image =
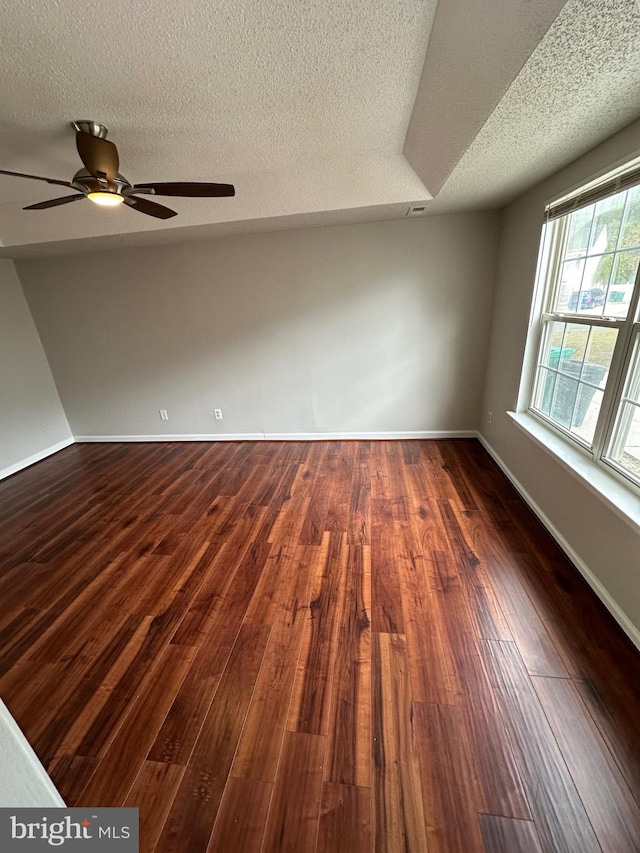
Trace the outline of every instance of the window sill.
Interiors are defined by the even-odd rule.
[[[640,529],[640,499],[636,493],[624,485],[614,476],[560,436],[556,434],[528,412],[514,412],[508,411],[508,415],[521,430],[555,459],[588,489],[600,498],[621,518],[637,530]]]

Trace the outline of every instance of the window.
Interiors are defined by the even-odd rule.
[[[539,260],[538,283],[542,293],[541,307],[533,326],[539,337],[529,408],[531,412],[593,456],[594,460],[609,467],[633,484],[640,486],[640,329],[639,314],[640,288],[640,162],[627,167],[547,206]]]

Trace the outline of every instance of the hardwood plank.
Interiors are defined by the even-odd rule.
[[[298,657],[304,630],[308,619],[310,600],[309,592],[313,576],[312,569],[323,554],[314,546],[297,546],[296,559],[289,564],[289,572],[280,591],[281,601],[273,626],[262,667],[259,673],[231,771],[233,777],[273,782],[275,778],[296,674]]]
[[[467,474],[466,469],[461,458],[461,453],[464,449],[465,441],[460,439],[439,442],[438,447],[442,460],[442,471],[447,475],[455,502],[463,510],[474,510],[478,508],[476,501],[476,493]]]
[[[224,594],[218,606],[212,614],[206,629],[206,639],[201,644],[191,667],[177,694],[164,723],[149,753],[149,759],[178,764],[187,762],[211,704],[221,676],[238,636],[246,610],[271,547],[266,542],[252,547],[251,543],[240,551],[245,556],[235,572],[231,564]]]
[[[122,715],[113,711],[114,691],[117,695],[117,707],[125,714],[127,700],[135,690],[138,684],[151,676],[154,666],[157,662],[154,658],[147,672],[135,665],[141,652],[147,645],[152,628],[152,617],[144,617],[137,630],[103,678],[96,690],[90,695],[86,694],[86,700],[83,706],[79,708],[75,718],[55,747],[57,753],[75,753],[87,756],[100,757],[110,742]],[[96,723],[99,718],[105,719],[104,727]],[[118,687],[122,683],[123,693],[118,693]],[[127,675],[133,676],[133,684],[128,680]],[[88,738],[90,731],[93,735]]]
[[[97,758],[65,754],[54,760],[47,770],[63,799],[68,807],[74,807],[79,800],[79,796],[86,786],[87,782],[94,772],[99,760]]]
[[[521,773],[531,810],[543,849],[567,853],[601,850],[574,783],[517,651],[512,643],[484,641],[481,648],[498,700]]]
[[[407,493],[414,519],[419,519],[432,521],[438,518],[437,511],[437,500],[443,497],[442,488],[437,474],[437,470],[432,462],[429,460],[420,465],[413,465],[407,468]],[[435,548],[443,548],[444,534],[441,524],[437,523],[429,526],[429,532],[436,537]]]
[[[496,596],[484,566],[478,557],[459,521],[455,508],[447,500],[438,500],[438,505],[449,543],[449,548],[458,566],[464,582],[464,590],[469,602],[471,612],[476,622],[478,636],[488,639],[511,640],[512,637],[509,626]]]
[[[278,509],[278,515],[270,529],[268,541],[272,543],[276,542],[283,547],[289,546],[294,548],[298,545],[303,524],[308,511],[310,496],[301,490],[294,494],[289,494],[287,499]]]
[[[326,742],[325,736],[296,732],[286,732],[284,740],[280,765],[274,788],[272,802],[266,828],[263,850],[281,853],[297,853],[314,850],[317,838],[323,782],[323,765]]]
[[[637,709],[640,704],[640,671],[638,651],[622,633],[577,573],[562,555],[555,555],[551,561],[546,561],[541,555],[531,554],[518,555],[529,595],[536,600],[536,606],[542,616],[545,626],[565,665],[606,742],[616,759],[636,799],[640,803],[640,728],[637,722]]]
[[[242,779],[230,777],[224,793],[211,839],[207,848],[207,853],[222,853],[235,850],[245,853],[261,853],[264,834],[273,788],[272,784],[251,779]]]
[[[306,625],[289,713],[287,728],[291,731],[306,732],[312,734],[327,734],[334,669],[337,651],[336,638],[344,595],[344,583],[348,554],[345,533],[326,533],[323,538],[322,560],[318,562],[318,568],[314,582],[310,606],[310,616]]]
[[[36,618],[23,624],[12,638],[5,642],[0,658],[0,676],[7,672],[21,657],[34,653],[43,639],[43,634],[64,612],[93,579],[97,578],[112,561],[110,555],[103,555],[92,561],[88,570],[84,571],[79,578],[75,573],[79,565],[71,563],[65,566],[73,580],[69,583],[63,583],[56,573],[42,584],[36,584],[34,595],[30,597],[31,609]],[[79,563],[85,565],[86,555],[78,559]]]
[[[568,673],[556,648],[544,624],[520,579],[517,567],[479,512],[465,514],[460,523],[469,529],[475,550],[491,577],[491,584],[507,621],[511,634],[516,643],[530,675],[536,675],[566,678]]]
[[[390,851],[423,851],[428,849],[425,826],[426,822],[423,808],[417,739],[412,708],[405,638],[400,635],[374,633],[372,637],[373,739],[373,849],[378,853]]]
[[[533,822],[529,821],[484,814],[479,814],[479,821],[486,853],[528,853],[543,853]]]
[[[485,669],[475,637],[457,630],[457,622],[451,622],[449,636],[453,648],[462,691],[464,720],[469,737],[478,784],[476,799],[479,811],[515,818],[531,819],[531,814],[512,746],[495,696]]]
[[[640,802],[640,732],[638,732],[637,711],[638,703],[628,699],[628,694],[608,697],[606,702],[592,681],[585,678],[574,678],[573,682],[597,727],[601,736],[614,757],[637,802]],[[635,668],[631,666],[626,669],[632,679]]]
[[[414,701],[413,708],[422,783],[422,792],[427,833],[428,850],[432,853],[459,850],[468,853],[485,853],[477,818],[477,806],[474,796],[477,786],[471,750],[462,709],[453,706],[418,703]]]
[[[202,581],[202,567],[199,558],[202,550],[194,544],[175,557],[176,565],[182,569],[179,579],[172,571],[162,585],[169,591],[164,595],[158,593],[154,607],[143,608],[155,611],[152,616],[145,617],[137,633],[139,638],[137,644],[133,639],[96,692],[86,704],[77,720],[67,733],[58,747],[58,751],[78,753],[84,755],[100,755],[107,747],[110,737],[127,711],[131,697],[152,678],[157,662],[157,655],[161,655],[172,631],[171,606],[175,607],[176,614],[180,614],[185,602],[189,601]]]
[[[101,632],[99,626],[109,625],[113,617],[117,618],[123,613],[132,613],[131,608],[121,606],[121,597],[126,594],[126,584],[133,584],[133,578],[138,578],[139,574],[146,574],[150,559],[145,556],[131,561],[124,556],[110,562],[96,578],[92,579],[72,602],[66,602],[63,609],[53,611],[56,616],[32,644],[26,657],[34,664],[55,662],[66,656],[91,653],[90,645]],[[152,560],[150,565],[157,565],[157,561]]]
[[[371,469],[368,461],[360,461],[354,467],[352,476],[350,502],[347,523],[348,544],[370,545],[371,511]],[[358,443],[358,448],[362,453],[363,447],[368,446],[368,442]]]
[[[370,853],[371,847],[370,803],[371,793],[368,788],[325,782],[323,787],[320,819],[316,853]]]
[[[127,716],[79,798],[96,806],[116,806],[124,801],[144,761],[157,733],[165,718],[176,691],[182,682],[190,665],[195,652],[191,647],[168,646],[159,660],[155,677],[149,680]]]
[[[79,754],[100,756],[125,715],[133,699],[149,680],[152,675],[164,648],[168,643],[178,620],[178,614],[163,613],[152,618],[148,628],[136,652],[126,664],[117,669],[117,688],[108,692],[106,701],[91,723],[77,748]]]
[[[207,624],[215,608],[219,603],[231,580],[229,568],[224,559],[225,555],[220,554],[224,547],[224,543],[214,542],[206,545],[193,574],[203,581],[197,585],[197,590],[186,611],[171,639],[171,644],[199,647],[205,637]]]
[[[327,471],[327,454],[330,448],[325,448],[325,455],[319,466],[319,470],[315,480],[310,503],[300,535],[299,544],[320,545],[327,528],[327,519],[330,505],[332,500],[333,482]]]
[[[154,853],[170,808],[185,771],[184,767],[164,763],[145,761],[123,805],[127,807],[139,808],[139,834],[140,840],[139,853]]]
[[[154,586],[146,580],[144,593],[137,595],[132,610],[141,614],[157,616],[176,609],[181,613],[185,604],[191,602],[202,584],[208,567],[207,561],[203,561],[204,555],[208,558],[211,552],[211,542],[192,536],[180,545],[169,558],[160,558],[158,583]]]
[[[353,475],[357,446],[352,442],[346,442],[341,445],[340,451],[327,469],[327,473],[331,480],[331,489],[327,512],[327,517],[325,531],[343,532],[347,533],[350,526],[350,520],[353,484]]]
[[[239,739],[257,675],[260,668],[271,628],[246,622],[242,627],[208,713],[203,723],[176,796],[158,843],[158,850],[179,850],[183,853],[201,853],[207,847]]]
[[[390,460],[389,454],[390,442],[386,441],[372,441],[371,446],[372,495],[373,499],[393,500],[393,496],[391,492],[389,468]]]
[[[370,781],[371,703],[371,633],[369,620],[371,589],[370,549],[366,546],[349,546],[345,582],[345,605],[342,610],[337,639],[337,654],[335,663],[325,776],[326,780],[351,785],[369,787]]]
[[[371,627],[373,632],[394,633],[404,633],[404,619],[398,566],[403,560],[402,549],[393,531],[388,525],[378,524],[375,512],[372,517],[371,556],[372,599],[371,604]]]
[[[400,559],[397,566],[397,572],[399,577],[412,693],[414,700],[429,703],[460,704],[461,689],[459,684],[451,646],[447,641],[447,624],[449,620],[455,620],[457,631],[470,630],[463,620],[467,612],[462,605],[452,611],[446,596],[429,586],[429,566],[417,548],[413,537],[407,530],[399,530],[396,535]]]
[[[278,513],[278,517],[269,534],[268,541],[273,545],[251,601],[247,609],[245,619],[272,625],[282,598],[282,587],[286,584],[292,570],[292,565],[298,554],[298,542],[305,513],[309,504],[309,497],[294,497]],[[298,570],[305,572],[306,568],[304,563],[298,563]]]
[[[51,671],[49,700],[43,697],[37,704],[26,705],[28,709],[15,715],[44,764],[48,764],[56,754],[62,740],[115,664],[137,635],[142,622],[140,617],[124,614],[114,635],[107,634],[107,641],[104,650],[96,656],[87,670],[87,660],[73,658],[73,677],[58,680],[57,696],[52,687],[55,682],[55,672]],[[46,717],[40,713],[45,701],[50,712]],[[23,697],[28,701],[28,690]],[[147,625],[143,624],[142,631],[146,631]]]
[[[640,850],[640,809],[609,750],[604,742],[573,684],[568,679],[546,678],[532,678],[534,686],[552,730],[558,743],[600,844],[604,850],[614,850],[618,853],[630,853]]]

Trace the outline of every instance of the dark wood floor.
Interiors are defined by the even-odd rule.
[[[345,853],[420,851],[511,853],[622,853],[640,850],[640,666],[637,654],[476,441],[75,445],[0,484],[0,693],[70,805],[141,807],[142,851]]]

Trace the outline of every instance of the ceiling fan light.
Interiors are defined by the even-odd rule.
[[[116,206],[122,203],[124,200],[123,196],[113,192],[107,191],[96,191],[87,193],[87,197],[93,202],[101,206]]]

